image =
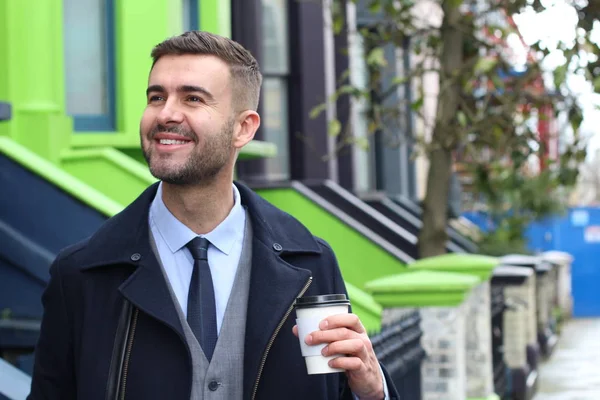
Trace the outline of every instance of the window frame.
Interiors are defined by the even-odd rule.
[[[116,46],[115,39],[115,17],[114,0],[105,0],[104,10],[105,12],[105,52],[106,56],[104,60],[106,71],[106,76],[104,82],[106,86],[108,104],[106,113],[97,115],[83,114],[68,114],[73,118],[74,130],[77,133],[108,131],[116,131],[116,79],[115,50]]]
[[[285,65],[283,69],[271,70],[262,64],[262,68],[263,81],[271,79],[279,81],[281,86],[285,93],[283,98],[286,118],[285,125],[285,148],[278,147],[277,156],[264,159],[264,179],[271,182],[291,179],[292,174],[291,161],[292,156],[290,147],[291,143],[290,105],[291,87],[290,83],[291,77],[291,46],[290,37],[291,33],[290,26],[290,8],[288,3],[284,1],[285,10],[282,15],[284,19],[284,29],[286,29],[285,58]],[[261,45],[264,65],[266,58],[264,38]],[[268,141],[266,123],[262,133],[262,139]],[[264,28],[264,9],[261,9],[262,22],[261,33]],[[284,171],[273,171],[279,167],[279,164],[284,165]],[[261,96],[261,103],[264,98],[264,84]],[[260,7],[264,7],[263,0],[259,0]]]

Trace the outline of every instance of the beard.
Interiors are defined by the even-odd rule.
[[[148,134],[149,144],[145,147],[142,140],[142,150],[152,175],[156,178],[164,182],[175,185],[208,185],[221,172],[230,159],[232,152],[231,146],[235,119],[231,117],[216,135],[203,135],[203,146],[199,146],[197,135],[191,130],[186,129],[180,126],[166,127],[159,125],[155,126]],[[152,147],[155,135],[162,132],[175,133],[189,139],[194,143],[194,147],[184,162],[173,158],[174,154],[154,154]]]

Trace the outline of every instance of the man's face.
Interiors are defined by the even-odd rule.
[[[229,66],[215,56],[186,55],[162,56],[154,66],[150,74],[147,92],[147,106],[143,114],[140,125],[140,135],[143,152],[152,173],[156,178],[168,183],[184,185],[209,183],[235,157],[235,149],[232,142],[235,120],[233,112]]]

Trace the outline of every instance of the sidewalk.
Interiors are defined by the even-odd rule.
[[[564,328],[556,348],[550,360],[542,365],[540,369],[539,386],[538,393],[533,400],[600,400],[600,319],[579,319],[568,322]]]

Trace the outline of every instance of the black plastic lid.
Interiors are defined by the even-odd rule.
[[[309,296],[297,298],[295,304],[296,308],[304,308],[324,306],[348,304],[349,305],[350,303],[345,294],[328,294],[330,295]]]

